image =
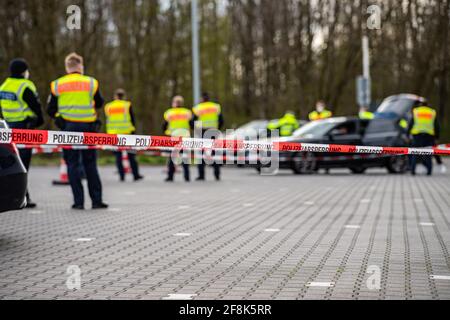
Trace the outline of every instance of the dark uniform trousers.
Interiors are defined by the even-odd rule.
[[[28,173],[30,165],[32,157],[32,149],[19,149],[19,155],[23,164],[27,171]],[[29,129],[29,122],[27,121],[22,121],[20,122],[8,123],[9,128],[12,129]],[[28,191],[27,189],[26,197],[28,202],[30,202],[30,196]]]
[[[206,164],[204,159],[204,155],[202,152],[201,155],[202,159],[200,160],[201,162],[198,166],[199,178],[201,179],[205,179],[205,170]],[[214,175],[216,179],[220,179],[221,173],[221,165],[214,161],[213,166],[212,164],[214,171]],[[202,137],[204,137],[207,130],[204,130],[202,133]],[[220,132],[218,130],[217,132],[217,136],[216,138],[220,136]],[[215,152],[213,150],[212,155],[213,158],[215,156]]]
[[[132,172],[133,175],[135,179],[138,179],[139,175],[139,171],[138,166],[136,159],[136,154],[134,153],[128,152],[128,156],[130,165]],[[125,170],[123,165],[122,152],[114,152],[114,153],[116,160],[116,165],[118,169],[121,180],[125,180]]]
[[[80,169],[80,160],[86,176],[88,184],[89,194],[94,205],[102,203],[102,186],[97,166],[97,150],[64,150],[64,158],[67,164],[69,180],[72,190],[74,198],[74,204],[80,206],[84,205],[84,192],[82,182],[82,173]],[[66,122],[64,129],[64,131],[75,132],[95,132],[96,124],[92,123],[82,123]]]
[[[435,141],[435,137],[431,135],[427,134],[419,134],[413,136],[413,140],[412,145],[413,148],[419,148],[430,147],[434,146]],[[418,159],[420,159],[427,169],[428,176],[429,175],[431,175],[433,170],[432,156],[411,156],[411,169],[413,174],[415,174],[417,165]]]
[[[184,176],[185,181],[189,182],[190,180],[190,167],[189,163],[185,160],[183,158],[183,151],[180,151],[179,154],[175,154],[176,151],[172,153],[171,154],[168,161],[168,179],[170,180],[174,180],[174,178],[176,171],[176,167],[174,161],[172,157],[175,156],[181,158],[182,162],[182,164],[181,164],[183,168]]]

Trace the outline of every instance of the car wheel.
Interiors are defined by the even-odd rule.
[[[351,167],[350,169],[353,174],[364,174],[366,172],[367,168],[363,167]]]
[[[314,154],[307,152],[309,153],[301,153],[295,154],[293,158],[292,169],[293,170],[295,174],[310,174],[314,173],[317,169],[317,162],[316,158]]]
[[[389,173],[394,174],[402,174],[406,172],[408,167],[408,158],[405,156],[396,156],[388,159],[388,163],[387,163],[386,167]]]

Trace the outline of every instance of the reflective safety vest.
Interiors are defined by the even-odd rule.
[[[333,116],[332,112],[328,110],[325,110],[319,113],[318,111],[314,111],[309,114],[309,117],[310,121],[315,121],[330,118]]]
[[[26,88],[30,89],[37,96],[37,91],[35,85],[29,80],[25,79],[7,78],[5,82],[0,86],[0,105],[4,120],[11,123],[16,122],[20,122],[25,120],[30,117],[36,117],[35,113],[31,110],[27,104],[23,99],[23,95]]]
[[[131,102],[122,100],[116,100],[109,103],[105,106],[106,123],[106,129],[108,134],[130,134],[135,131],[130,114]]]
[[[168,110],[164,113],[164,118],[168,123],[168,129],[165,133],[166,135],[176,137],[190,137],[190,130],[191,128],[190,123],[193,117],[192,113],[189,109],[183,108],[172,108]]]
[[[375,118],[375,114],[371,112],[367,111],[364,111],[359,113],[359,118],[362,120],[373,120]]]
[[[414,125],[411,131],[412,135],[424,134],[428,134],[434,136],[435,134],[435,122],[437,115],[435,110],[431,108],[427,107],[418,107],[413,110]]]
[[[399,122],[399,126],[403,129],[407,130],[408,128],[408,121],[405,119],[401,119]]]
[[[283,118],[277,121],[273,122],[272,122],[268,125],[268,129],[271,130],[275,130],[279,129],[279,133],[281,137],[285,137],[292,136],[293,132],[299,128],[299,124],[295,116],[291,114],[286,114]]]
[[[58,113],[63,119],[72,122],[76,122],[91,123],[97,121],[97,114],[95,108],[95,104],[94,97],[98,89],[99,84],[96,79],[76,73],[72,74],[69,74],[51,83],[51,91],[58,99]]]
[[[201,129],[219,129],[219,119],[221,112],[221,106],[218,104],[210,102],[205,102],[200,104],[193,108],[193,113],[198,117],[198,121],[201,125]]]

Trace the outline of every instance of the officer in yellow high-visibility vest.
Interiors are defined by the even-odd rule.
[[[100,93],[98,81],[91,77],[84,75],[84,67],[83,58],[75,53],[66,56],[65,63],[67,75],[64,76],[51,83],[51,94],[48,106],[48,113],[52,118],[56,118],[56,123],[63,131],[74,132],[98,132],[100,123],[97,116],[97,111],[103,107],[104,101]],[[84,194],[81,176],[80,163],[80,157],[85,172],[88,183],[89,193],[92,200],[92,209],[105,209],[109,206],[103,202],[102,195],[102,186],[97,166],[97,152],[94,150],[64,150],[64,158],[67,164],[68,168],[69,181],[73,192],[74,202],[72,209],[77,210],[84,210]]]
[[[318,101],[316,105],[316,110],[310,113],[309,115],[309,119],[310,121],[314,121],[326,119],[331,118],[333,115],[334,114],[330,111],[326,109],[326,105],[324,101]]]
[[[218,103],[211,102],[210,97],[208,93],[203,93],[202,98],[202,102],[198,105],[193,108],[195,128],[196,131],[200,130],[202,134],[202,137],[211,138],[216,138],[221,135],[219,130],[223,127],[224,122],[224,118],[222,112],[222,108]],[[198,165],[199,175],[196,181],[205,181],[205,161],[201,159],[201,163]],[[217,181],[220,181],[221,177],[221,166],[215,160],[213,164],[214,170],[214,175]],[[211,155],[214,156],[214,153]]]
[[[287,137],[292,136],[292,135],[296,129],[297,130],[300,126],[294,112],[290,111],[288,111],[283,117],[277,121],[271,122],[268,126],[268,130],[279,130],[279,136],[282,137]]]
[[[32,81],[28,80],[29,76],[28,63],[22,59],[14,59],[10,64],[10,75],[0,87],[0,119],[3,118],[11,129],[35,129],[44,123],[41,107],[36,87]],[[32,155],[32,149],[21,149],[19,152],[21,159],[28,172]],[[28,191],[26,195],[27,204],[26,208],[35,208],[36,204],[31,201]]]
[[[368,107],[361,107],[359,113],[359,118],[362,120],[373,120],[375,118],[375,114],[371,112],[370,112]]]
[[[126,92],[122,89],[117,89],[114,95],[114,99],[115,100],[105,105],[106,128],[107,134],[119,134],[130,135],[135,133],[135,120],[131,102],[126,100]],[[131,151],[128,154],[128,158],[134,179],[134,181],[139,181],[144,178],[139,173],[139,167],[136,158],[136,153]],[[125,181],[125,170],[123,165],[122,152],[114,152],[116,159],[116,164],[119,173],[120,181]]]
[[[439,138],[440,129],[436,111],[423,102],[412,110],[413,116],[409,126],[409,131],[413,138],[412,141],[412,146],[416,148],[425,148],[434,146],[435,140]],[[426,166],[428,175],[431,176],[433,172],[432,156],[422,156],[422,163]],[[413,175],[416,175],[417,156],[411,156],[411,170]]]
[[[177,96],[173,98],[172,107],[165,112],[164,117],[164,123],[163,130],[166,135],[173,137],[191,137],[191,130],[193,126],[193,115],[190,109],[184,108],[184,98],[181,96]],[[176,169],[174,161],[179,155],[174,151],[168,161],[168,176],[165,182],[173,182]],[[190,183],[190,174],[189,159],[183,158],[182,163],[185,181]]]

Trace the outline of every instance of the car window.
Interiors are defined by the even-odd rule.
[[[352,135],[357,134],[357,127],[356,122],[352,121],[353,122],[347,122],[338,126],[332,130],[331,129],[331,134],[334,135]]]
[[[297,138],[305,138],[310,139],[321,138],[328,133],[334,128],[342,122],[327,120],[323,121],[317,121],[308,123],[296,131],[294,132],[293,136]]]
[[[412,108],[415,102],[416,101],[409,99],[401,98],[399,99],[387,100],[383,102],[380,106],[377,111],[379,113],[394,113],[399,116],[404,116],[411,111]]]
[[[369,122],[366,128],[365,133],[366,134],[374,134],[388,132],[396,131],[397,129],[396,122],[392,120],[384,119],[376,119],[378,120],[373,120]]]

